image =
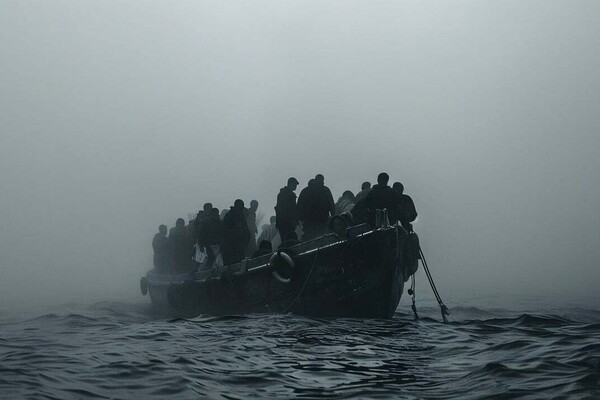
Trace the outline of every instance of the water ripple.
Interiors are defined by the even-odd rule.
[[[595,310],[565,310],[554,313],[512,313],[506,310],[484,310],[473,307],[458,307],[453,311],[454,321],[446,325],[430,317],[415,321],[408,313],[398,313],[392,320],[312,319],[288,315],[259,315],[165,319],[144,305],[103,302],[81,309],[43,315],[27,319],[7,319],[0,321],[0,393],[9,398],[80,399],[177,398],[190,399],[204,397],[225,399],[266,398],[435,398],[600,397],[600,313]],[[423,315],[436,315],[435,309],[423,309]]]

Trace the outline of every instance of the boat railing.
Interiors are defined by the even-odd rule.
[[[234,274],[244,274],[248,272],[255,272],[269,267],[269,262],[273,253],[253,258],[248,258],[234,264],[216,267],[206,270],[194,271],[189,273],[173,274],[161,274],[147,277],[152,280],[157,279],[166,284],[167,276],[170,283],[181,283],[192,280],[219,279],[225,271]],[[278,250],[286,250],[296,256],[302,256],[309,255],[336,245],[342,242],[359,238],[363,236],[371,234],[377,230],[386,229],[391,228],[387,215],[387,210],[377,210],[381,212],[380,220],[381,226],[374,229],[369,225],[365,223],[349,227],[346,231],[346,237],[342,238],[334,234],[328,234],[285,248],[281,248]]]

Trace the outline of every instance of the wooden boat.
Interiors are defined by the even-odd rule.
[[[236,264],[188,273],[162,274],[152,269],[141,281],[142,293],[148,292],[154,305],[173,315],[193,316],[201,314],[215,315],[257,313],[290,313],[318,317],[388,318],[394,314],[403,292],[404,284],[417,269],[419,245],[417,235],[406,231],[400,226],[383,225],[373,229],[367,224],[347,228],[345,238],[330,234],[292,246],[279,249],[274,253],[243,261]]]

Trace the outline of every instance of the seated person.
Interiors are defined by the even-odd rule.
[[[251,258],[255,258],[272,253],[272,246],[271,242],[266,240],[262,240],[259,244],[259,245],[258,249],[254,252]]]
[[[281,249],[288,248],[296,245],[300,243],[297,233],[294,231],[292,231],[287,234],[287,236],[286,240],[281,243],[279,247]]]
[[[343,216],[337,215],[331,218],[329,222],[329,228],[330,232],[334,234],[338,237],[342,239],[346,239],[346,231],[349,226],[347,221]]]

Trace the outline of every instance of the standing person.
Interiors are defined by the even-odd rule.
[[[248,243],[250,239],[250,234],[244,213],[244,201],[237,199],[226,215],[223,222],[223,241],[222,252],[224,265],[229,265],[243,260]]]
[[[300,218],[303,223],[303,241],[312,239],[319,236],[327,233],[328,229],[328,223],[329,217],[335,213],[335,204],[330,189],[324,185],[324,177],[321,173],[314,177],[314,183],[303,190],[299,199],[299,204]]]
[[[171,257],[173,261],[175,272],[186,272],[193,267],[192,260],[195,251],[194,244],[195,242],[189,232],[186,228],[184,218],[179,218],[176,222],[176,226],[169,231],[168,244],[171,251]]]
[[[193,234],[195,239],[199,242],[200,233],[202,229],[202,225],[210,218],[212,209],[213,207],[211,203],[205,203],[202,210],[198,212],[198,213],[193,223]]]
[[[404,189],[403,183],[398,182],[393,183],[393,189],[400,195],[401,199],[398,209],[398,217],[402,226],[409,232],[412,232],[413,230],[412,222],[414,222],[418,215],[413,201],[411,197],[403,193]]]
[[[256,225],[257,211],[259,204],[257,200],[252,200],[250,203],[250,208],[245,210],[246,218],[247,223],[250,234],[250,238],[248,246],[246,250],[246,256],[252,256],[257,248],[256,237],[258,230]]]
[[[356,196],[355,202],[356,204],[360,202],[364,199],[371,189],[371,183],[367,181],[365,181],[361,186],[361,190]]]
[[[282,188],[277,196],[277,203],[275,207],[276,215],[276,226],[281,236],[281,240],[284,241],[294,232],[298,223],[298,213],[296,201],[296,194],[294,193],[299,183],[297,179],[293,177],[290,177],[287,182],[286,186]]]
[[[159,225],[159,231],[154,237],[152,242],[152,246],[154,251],[153,263],[156,270],[160,272],[166,272],[168,268],[169,258],[169,250],[167,234],[167,225]]]
[[[205,249],[207,256],[207,260],[205,266],[206,268],[210,268],[215,261],[223,241],[223,223],[220,218],[218,209],[214,207],[211,211],[209,216],[202,225],[202,229],[201,229],[198,242],[201,247]]]
[[[340,215],[346,212],[350,212],[354,208],[356,200],[352,192],[348,190],[343,193],[343,194],[338,200],[335,205],[335,215]]]
[[[315,195],[315,178],[309,180],[307,186],[301,190],[298,199],[297,205],[298,213],[298,220],[303,221],[303,225],[305,221],[312,211],[312,205],[313,199]],[[303,226],[303,230],[305,227]]]
[[[390,187],[388,185],[389,175],[384,172],[379,174],[377,180],[378,184],[373,186],[362,203],[360,203],[360,207],[355,207],[352,213],[355,218],[362,213],[358,211],[363,208],[367,211],[366,215],[369,222],[373,227],[375,224],[375,211],[379,209],[380,210],[387,209],[390,224],[395,224],[398,220],[398,208],[402,200],[399,194]]]

